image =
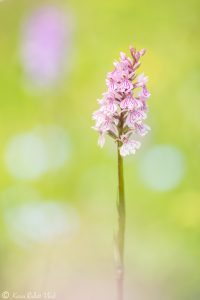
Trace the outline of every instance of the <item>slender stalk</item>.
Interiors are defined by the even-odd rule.
[[[117,265],[117,299],[119,300],[123,300],[123,291],[124,271],[124,245],[125,225],[125,199],[124,188],[123,167],[123,158],[120,154],[120,149],[119,151],[120,144],[118,143],[117,151],[118,155],[118,201],[117,205],[118,211],[118,222],[117,243],[118,260]]]

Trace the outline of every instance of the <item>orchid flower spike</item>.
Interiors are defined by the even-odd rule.
[[[104,146],[106,134],[113,138],[115,142],[117,142],[120,147],[120,152],[121,156],[133,154],[140,148],[141,143],[134,138],[137,136],[143,136],[147,134],[150,129],[149,125],[144,124],[144,121],[147,117],[148,110],[147,101],[150,95],[146,85],[149,79],[144,74],[136,75],[136,71],[140,65],[140,59],[145,53],[145,49],[138,51],[131,46],[130,51],[132,58],[127,57],[125,53],[121,52],[120,55],[120,60],[114,62],[114,70],[108,73],[106,80],[107,90],[103,95],[102,99],[98,100],[100,107],[98,110],[93,113],[93,120],[95,120],[95,126],[93,127],[100,135],[98,142],[101,148]]]

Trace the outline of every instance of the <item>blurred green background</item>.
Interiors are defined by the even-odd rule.
[[[79,300],[115,299],[114,234],[116,227],[117,166],[115,145],[109,139],[102,151],[97,146],[97,135],[92,129],[91,113],[98,108],[96,100],[105,90],[105,76],[113,67],[112,62],[119,57],[120,50],[127,53],[130,43],[139,48],[147,47],[147,54],[143,57],[140,71],[149,76],[149,88],[152,94],[149,104],[150,108],[148,123],[152,129],[150,134],[144,139],[142,148],[136,155],[125,159],[125,174],[127,213],[126,252],[126,299],[149,300],[200,300],[200,193],[199,182],[200,178],[199,161],[200,104],[199,100],[200,88],[200,4],[199,0],[183,1],[177,0],[161,1],[103,0],[99,1],[85,0],[54,1],[22,0],[5,0],[0,2],[0,135],[1,139],[0,148],[0,212],[1,216],[0,227],[0,293],[8,291],[12,300],[17,294],[21,300],[29,292],[41,293],[40,298]]]

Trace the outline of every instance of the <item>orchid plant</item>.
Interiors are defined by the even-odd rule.
[[[137,75],[136,72],[140,65],[140,59],[145,53],[145,49],[138,51],[132,46],[130,48],[131,58],[127,57],[125,53],[121,52],[120,55],[120,60],[114,62],[114,70],[108,73],[106,79],[107,91],[103,95],[102,99],[98,100],[100,108],[92,114],[95,121],[95,125],[93,128],[100,134],[98,142],[100,148],[104,146],[106,135],[110,136],[115,142],[117,146],[118,160],[118,218],[117,247],[117,277],[118,299],[123,300],[124,257],[124,246],[125,224],[125,199],[124,188],[123,165],[123,157],[131,154],[135,154],[136,150],[140,148],[141,144],[136,138],[138,136],[144,136],[149,132],[150,128],[144,121],[147,117],[148,110],[147,101],[150,95],[146,85],[148,81],[148,77],[143,74]]]

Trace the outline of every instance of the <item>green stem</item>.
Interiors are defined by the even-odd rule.
[[[118,156],[118,225],[117,242],[117,246],[118,256],[119,260],[117,266],[117,294],[118,300],[123,300],[123,291],[124,271],[124,246],[125,226],[125,198],[124,187],[123,166],[123,159],[121,155],[120,154],[120,145],[118,142],[118,150],[117,148]]]

